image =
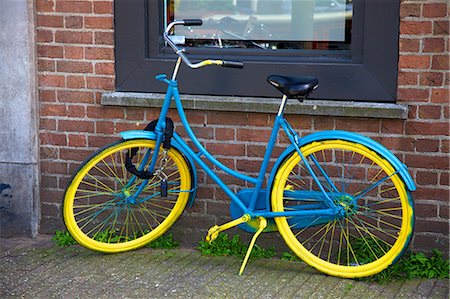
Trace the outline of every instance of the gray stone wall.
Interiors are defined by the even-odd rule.
[[[38,153],[36,76],[34,8],[34,0],[0,0],[0,125],[0,236],[15,236],[20,235],[35,236],[38,230],[39,214],[38,173]]]

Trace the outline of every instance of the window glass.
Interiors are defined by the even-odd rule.
[[[190,19],[198,18],[203,19],[204,23],[203,27],[176,27],[174,34],[185,37],[187,46],[196,47],[227,48],[260,48],[277,50],[286,49],[303,49],[348,50],[351,45],[351,32],[353,9],[352,0],[165,0],[165,16],[166,24],[173,20]]]

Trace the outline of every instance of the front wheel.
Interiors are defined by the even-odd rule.
[[[301,149],[306,161],[302,160],[296,150],[289,156],[277,171],[272,191],[272,209],[277,212],[301,210],[315,210],[326,208],[323,195],[307,170],[305,162],[311,167],[334,204],[339,207],[341,214],[333,216],[310,216],[280,217],[274,218],[280,233],[291,250],[308,264],[329,275],[350,278],[370,276],[382,271],[400,257],[408,244],[413,230],[414,213],[410,195],[399,175],[390,163],[366,146],[352,142],[340,140],[325,140],[304,145]]]
[[[173,147],[166,152],[161,148],[159,152],[158,160],[155,170],[161,170],[160,175],[147,180],[139,178],[128,171],[126,166],[127,160],[139,170],[148,165],[155,148],[155,141],[140,139],[121,141],[101,149],[82,165],[69,184],[66,190],[63,206],[63,215],[66,227],[70,233],[79,244],[93,250],[110,253],[122,252],[138,248],[157,238],[169,229],[182,213],[187,203],[191,186],[191,178],[188,164],[182,154]]]

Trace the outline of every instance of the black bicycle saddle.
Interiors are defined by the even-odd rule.
[[[301,98],[306,97],[310,93],[317,88],[319,83],[317,78],[312,76],[290,77],[283,76],[277,75],[271,75],[267,78],[267,82],[269,83],[289,98]]]

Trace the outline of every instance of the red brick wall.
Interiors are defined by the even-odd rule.
[[[38,72],[40,111],[41,173],[41,233],[51,233],[62,226],[61,205],[64,189],[71,175],[83,159],[95,149],[117,138],[116,133],[124,130],[140,128],[156,117],[156,111],[152,109],[105,107],[100,105],[101,92],[114,90],[114,67],[113,12],[112,1],[82,0],[78,1],[60,0],[36,0]],[[419,188],[413,195],[416,203],[417,221],[413,246],[417,249],[441,248],[448,251],[449,207],[449,113],[448,6],[445,0],[435,1],[403,1],[401,7],[399,77],[398,102],[409,106],[409,116],[407,120],[295,116],[288,117],[296,128],[304,134],[323,129],[338,129],[355,130],[380,141],[390,149],[409,166],[410,171]],[[228,165],[240,170],[256,171],[252,161],[260,162],[274,115],[267,114],[226,113],[202,111],[187,111],[195,131],[208,148]],[[195,206],[186,212],[190,217],[181,218],[175,230],[186,232],[198,240],[212,224],[228,220],[228,200],[220,190],[200,172],[200,186]],[[285,143],[281,137],[279,144]]]

